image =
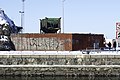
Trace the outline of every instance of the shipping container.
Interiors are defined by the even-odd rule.
[[[72,46],[72,50],[78,50],[91,49],[100,49],[104,48],[104,40],[105,42],[104,35],[102,34],[72,34],[72,39],[73,41]]]
[[[63,33],[59,34],[32,34],[33,33],[29,34],[25,33],[23,34],[12,34],[11,36],[11,40],[14,44],[17,51],[73,51],[87,49],[99,48],[99,49],[103,47],[104,47],[104,43],[103,45],[104,39],[104,35],[102,34],[61,34]]]

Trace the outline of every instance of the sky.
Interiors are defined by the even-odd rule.
[[[120,5],[120,0],[65,0],[64,5],[64,33],[87,33],[104,34],[104,37],[108,39],[112,39],[115,38],[116,22],[120,22],[120,8],[119,3]],[[62,0],[25,0],[25,5],[24,24],[24,33],[39,33],[40,31],[40,27],[39,22],[40,24],[40,19],[42,19],[46,17],[53,18],[58,18],[63,16],[62,11]],[[22,0],[0,0],[0,8],[2,8],[8,16],[9,18],[13,20],[16,25],[19,26],[21,25],[20,18],[21,20],[21,14],[18,12],[22,10]]]

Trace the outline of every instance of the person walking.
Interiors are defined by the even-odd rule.
[[[109,41],[108,45],[110,51],[111,48],[111,43]]]

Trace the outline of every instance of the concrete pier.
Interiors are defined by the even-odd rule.
[[[78,51],[1,51],[0,54],[0,75],[2,76],[6,75],[7,76],[11,75],[14,76],[51,76],[120,76],[120,52],[118,51],[109,51],[91,52],[88,54],[84,53],[86,52]]]

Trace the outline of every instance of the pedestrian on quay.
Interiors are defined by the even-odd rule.
[[[110,51],[111,48],[111,43],[109,41],[108,45]]]

